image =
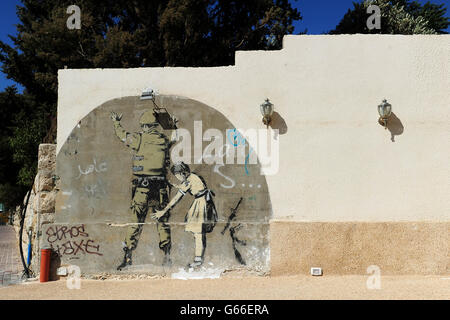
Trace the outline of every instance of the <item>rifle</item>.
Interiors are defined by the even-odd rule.
[[[238,208],[241,203],[243,199],[242,197],[241,197],[235,208],[231,208],[231,213],[228,219],[228,221],[226,225],[221,233],[223,236],[228,228],[229,228],[231,221],[235,219]]]

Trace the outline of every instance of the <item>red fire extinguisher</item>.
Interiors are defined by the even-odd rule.
[[[50,269],[51,255],[51,249],[49,248],[44,248],[42,249],[41,250],[41,256],[40,275],[40,281],[41,283],[46,282],[48,282],[49,278]]]

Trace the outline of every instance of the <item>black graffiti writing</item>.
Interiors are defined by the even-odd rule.
[[[100,252],[100,246],[95,244],[94,240],[88,239],[90,240],[70,240],[62,244],[51,245],[53,250],[58,253],[59,256],[66,255],[71,255],[75,256],[83,254],[92,254],[100,256],[104,255]]]
[[[46,233],[48,237],[47,238],[48,243],[52,244],[53,243],[57,241],[60,241],[64,239],[71,239],[81,237],[89,237],[88,233],[85,232],[85,228],[84,224],[79,226],[68,227],[66,226],[52,226],[47,229]]]
[[[100,245],[96,244],[94,240],[89,239],[89,235],[86,231],[84,225],[80,225],[71,227],[65,226],[50,226],[46,231],[48,243],[51,245],[52,249],[60,255],[70,255],[75,256],[85,254],[92,254],[101,256],[103,255],[100,251]]]

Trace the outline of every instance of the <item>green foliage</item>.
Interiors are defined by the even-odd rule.
[[[446,9],[443,4],[438,5],[428,2],[422,6],[418,1],[405,0],[365,0],[365,1],[353,3],[354,8],[348,11],[334,30],[330,31],[330,34],[352,34],[359,33],[366,34],[370,33],[377,34],[426,34],[447,33],[444,31],[450,25],[449,18],[445,17],[446,13]],[[367,20],[371,14],[367,14],[367,9],[371,4],[378,5],[381,10],[381,30],[369,30],[366,24]]]
[[[27,115],[34,116],[33,105],[28,95],[19,95],[14,87],[7,87],[5,91],[0,93],[0,106],[2,111],[0,115],[0,148],[0,201],[5,204],[7,208],[14,208],[22,199],[27,189],[33,180],[36,166],[37,151],[36,142],[39,137],[35,130],[28,129],[23,121]],[[41,126],[41,132],[45,132],[46,125]],[[17,143],[20,143],[20,148],[16,150]],[[39,125],[37,121],[33,128]],[[18,129],[23,127],[23,131]]]
[[[11,204],[19,203],[32,183],[35,174],[38,148],[39,143],[54,143],[56,138],[57,73],[60,68],[115,68],[185,66],[199,67],[229,65],[234,63],[234,51],[241,50],[281,49],[283,35],[294,32],[293,21],[301,19],[300,13],[292,7],[288,0],[162,0],[158,1],[142,0],[22,0],[22,4],[16,10],[20,21],[17,27],[17,36],[11,37],[14,47],[0,41],[0,54],[1,70],[11,79],[25,87],[24,94],[18,94],[13,87],[0,94],[2,123],[0,143],[0,201]],[[66,11],[69,6],[74,4],[81,8],[81,30],[68,30],[66,23],[69,16]]]

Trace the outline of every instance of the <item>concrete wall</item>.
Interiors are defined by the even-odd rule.
[[[450,153],[449,72],[450,36],[345,35],[341,36],[285,36],[283,50],[271,52],[236,52],[236,66],[213,68],[160,68],[89,70],[63,70],[59,71],[58,138],[57,149],[60,155],[65,142],[79,122],[105,102],[124,97],[138,97],[144,87],[156,88],[163,96],[185,97],[202,103],[220,112],[233,127],[241,129],[264,128],[258,106],[268,97],[275,104],[276,118],[271,128],[280,131],[271,138],[279,142],[279,172],[265,177],[273,213],[271,224],[271,260],[273,273],[308,272],[311,266],[324,266],[327,273],[364,273],[368,265],[378,265],[389,273],[447,273],[450,269],[448,247],[450,192]],[[392,104],[394,113],[386,131],[378,123],[377,106],[385,97]],[[389,244],[400,249],[387,254],[383,244],[375,245],[382,239],[391,239]],[[404,241],[416,238],[419,229],[422,241],[418,242]],[[334,239],[348,239],[337,245]],[[411,259],[411,251],[417,252],[417,258]],[[328,228],[316,223],[332,223]],[[339,223],[350,223],[339,229]],[[333,264],[328,262],[331,256],[335,257]],[[428,248],[438,248],[431,253]],[[334,255],[338,247],[340,255]]]
[[[177,273],[194,260],[196,245],[192,231],[185,230],[189,224],[185,218],[190,209],[196,205],[192,196],[200,190],[190,192],[170,213],[167,226],[170,230],[170,241],[166,243],[165,235],[160,235],[156,220],[151,218],[154,186],[135,185],[133,180],[140,179],[140,171],[133,171],[135,158],[140,157],[151,162],[154,154],[145,154],[146,142],[140,126],[141,117],[154,108],[152,100],[141,100],[138,96],[116,99],[104,103],[79,122],[57,155],[57,174],[60,180],[56,208],[55,223],[44,227],[44,244],[50,245],[61,257],[62,264],[74,264],[80,267],[83,273],[116,272],[142,272],[157,274]],[[179,131],[175,132],[158,127],[160,134],[180,140],[171,149],[173,154],[183,156],[191,171],[204,179],[207,186],[214,193],[213,199],[218,215],[218,220],[213,232],[205,233],[206,243],[202,272],[218,274],[226,270],[242,269],[263,274],[269,272],[269,222],[271,214],[270,198],[264,176],[260,175],[260,167],[256,158],[252,165],[248,145],[225,117],[216,110],[193,100],[178,97],[159,95],[155,102],[177,118]],[[223,164],[211,163],[212,159],[207,156],[215,143],[218,147],[211,155],[225,151],[224,144],[229,144],[230,158],[223,157]],[[126,139],[116,135],[112,112],[122,115],[121,126],[131,133]],[[131,249],[132,263],[117,271],[124,258],[124,247]],[[127,146],[133,132],[142,137],[139,143]],[[166,173],[165,177],[175,186],[180,183],[173,175]],[[141,223],[143,227],[142,233],[134,235],[129,232]],[[165,248],[169,245],[171,265],[166,264]],[[234,219],[230,220],[231,210],[240,203]],[[171,200],[178,192],[174,186],[169,194]],[[203,145],[199,148],[200,159],[195,152],[197,144]],[[142,192],[147,194],[148,199],[141,201]],[[208,143],[208,132],[215,134]],[[172,155],[171,164],[179,162]],[[186,150],[179,150],[178,146],[186,145]],[[141,221],[135,218],[142,215]],[[132,243],[136,237],[136,246]]]

